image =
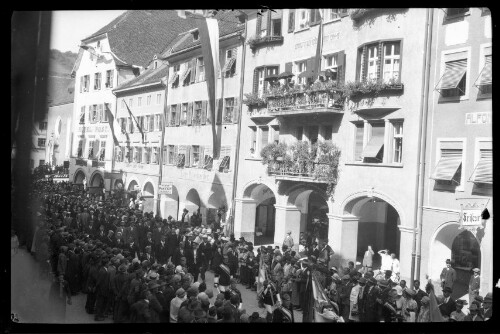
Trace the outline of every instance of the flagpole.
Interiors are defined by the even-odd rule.
[[[167,101],[168,101],[167,94],[168,96],[168,86],[169,86],[167,81],[165,89],[164,106],[164,110],[162,116],[162,132],[161,137],[159,157],[158,161],[159,165],[159,186],[162,182],[163,170],[163,156],[164,142],[166,122]],[[158,195],[156,206],[156,214],[160,213],[160,206],[161,196],[158,191],[157,197]],[[167,62],[167,72],[166,77],[168,81],[169,76],[169,65]]]

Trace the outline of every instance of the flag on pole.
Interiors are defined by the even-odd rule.
[[[119,146],[119,142],[115,134],[114,129],[114,121],[115,119],[110,109],[109,108],[109,104],[105,103],[104,105],[105,107],[105,111],[107,115],[108,121],[114,142],[115,146]]]
[[[177,12],[179,17],[184,18],[194,18],[198,29],[205,69],[205,80],[207,85],[208,97],[208,101],[210,108],[211,122],[213,145],[213,155],[216,159],[219,155],[217,143],[216,122],[216,98],[218,97],[217,82],[218,73],[220,69],[219,56],[219,32],[218,21],[214,17],[212,11],[206,10],[178,10]]]
[[[445,322],[438,305],[434,290],[434,286],[432,284],[429,279],[428,287],[429,286],[430,286],[429,299],[429,309],[430,321],[433,322]]]
[[[338,319],[339,308],[337,304],[329,299],[325,292],[323,287],[319,281],[316,273],[312,271],[311,277],[312,275],[312,284],[314,303],[314,314],[315,322],[330,322]],[[325,317],[320,313],[321,305],[325,302],[332,305],[334,309],[335,313],[333,318],[330,319]]]
[[[264,257],[262,253],[261,252],[259,263],[259,267],[257,283],[257,291],[259,291],[262,289],[263,285],[263,283],[266,279],[266,269],[264,261]]]
[[[142,141],[144,144],[145,140],[145,135],[142,128],[139,124],[137,120],[133,114],[132,113],[127,103],[123,100],[127,109],[128,112],[131,117],[135,122],[139,131],[140,131],[142,137]]]
[[[322,9],[318,9],[317,11],[318,11],[320,18],[320,22],[318,28],[317,46],[315,58],[314,67],[313,81],[314,81],[318,78],[320,69],[321,67],[321,61],[322,41],[322,34],[323,30],[322,26],[323,18],[323,14]]]

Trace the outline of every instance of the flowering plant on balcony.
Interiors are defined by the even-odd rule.
[[[200,125],[201,123],[201,115],[197,113],[193,116],[192,123],[194,125]]]
[[[266,105],[267,104],[266,100],[261,98],[255,93],[250,93],[252,94],[245,94],[245,98],[242,102],[246,105],[251,108],[254,107],[261,107]]]
[[[337,184],[338,180],[338,167],[340,159],[341,151],[330,139],[326,141],[322,141],[317,144],[317,164],[314,170],[313,176],[315,179],[322,180],[327,182],[327,194],[331,197],[333,197],[335,188]]]
[[[268,164],[272,162],[278,161],[282,161],[287,153],[288,148],[286,144],[284,143],[270,143],[263,148],[260,153],[262,160],[262,164]]]
[[[343,89],[344,95],[346,98],[351,100],[360,97],[364,95],[370,95],[377,96],[383,91],[392,90],[401,90],[403,86],[398,80],[393,78],[386,82],[380,79],[378,80],[370,80],[362,81],[348,82],[344,85]]]
[[[359,8],[357,9],[350,9],[350,10],[349,14],[352,20],[356,20],[362,17],[366,14],[370,12],[375,10],[377,8]]]

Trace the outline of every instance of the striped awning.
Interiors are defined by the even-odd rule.
[[[224,73],[230,70],[235,62],[236,60],[236,58],[232,57],[233,58],[229,58],[226,62],[222,70],[223,74]]]
[[[455,61],[447,62],[446,65],[445,72],[438,83],[436,87],[437,90],[452,89],[456,88],[465,74],[467,69],[467,60],[465,59]]]
[[[169,84],[173,84],[179,76],[178,72],[175,72],[172,77],[168,83]]]
[[[384,137],[382,136],[375,136],[371,138],[369,142],[364,149],[361,155],[364,158],[376,158],[376,157],[382,148],[384,144]]]
[[[462,160],[462,155],[461,150],[455,154],[450,154],[441,158],[438,163],[434,171],[434,172],[430,178],[436,180],[451,181],[457,172],[459,167],[461,166]]]
[[[188,76],[191,72],[191,68],[187,68],[183,74],[181,78],[181,82],[183,82]]]
[[[491,56],[487,56],[485,59],[485,64],[478,78],[475,83],[475,86],[491,85],[492,83],[492,60]]]
[[[481,157],[475,168],[473,173],[469,181],[476,183],[481,183],[492,184],[492,167],[493,163],[492,158],[492,150],[483,151],[482,149],[481,153]]]

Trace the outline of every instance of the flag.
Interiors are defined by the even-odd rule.
[[[429,308],[430,321],[433,322],[445,322],[445,321],[438,306],[437,300],[434,292],[434,288],[431,282],[429,281],[428,285],[430,285],[429,300]]]
[[[108,121],[113,138],[115,146],[119,146],[119,142],[115,134],[114,129],[114,117],[111,111],[108,106],[110,106],[106,103],[104,104],[105,108],[105,111],[107,115]]]
[[[337,318],[331,319],[325,319],[322,315],[321,317],[320,309],[322,302],[326,302],[333,305],[335,312],[335,316],[338,316],[339,310],[338,305],[334,302],[332,302],[326,294],[323,287],[316,276],[317,274],[316,272],[312,272],[311,277],[312,275],[312,286],[314,302],[314,313],[316,322],[327,322],[332,321]]]
[[[259,267],[257,283],[257,291],[259,291],[262,289],[263,283],[266,279],[266,270],[264,260],[264,254],[261,253],[259,263]]]
[[[142,137],[142,141],[144,144],[145,140],[145,135],[142,128],[139,124],[137,120],[133,114],[132,113],[127,103],[123,100],[127,109],[128,112],[131,117],[135,122],[139,131],[140,131]]]
[[[317,9],[320,16],[320,23],[318,27],[317,47],[316,52],[314,65],[313,82],[318,78],[321,66],[322,36],[322,30],[323,32],[322,24],[323,18],[322,16],[323,14],[321,9]]]
[[[220,70],[219,55],[219,32],[218,21],[213,16],[212,11],[206,10],[178,10],[177,12],[180,18],[194,18],[199,32],[199,37],[201,44],[205,70],[205,78],[208,94],[208,101],[211,113],[211,122],[213,145],[213,154],[214,158],[219,158],[219,152],[217,144],[216,121],[216,105],[215,101],[218,96],[217,92],[218,72]]]

